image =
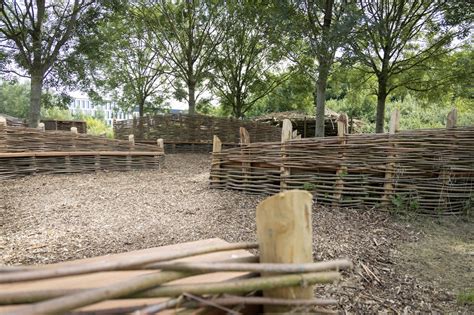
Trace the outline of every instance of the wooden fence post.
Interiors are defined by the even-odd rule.
[[[449,157],[443,155],[443,161],[445,164],[440,167],[439,179],[442,184],[440,194],[438,208],[443,209],[448,207],[448,189],[450,178],[450,171],[447,164],[447,160],[449,160]],[[451,129],[455,128],[457,123],[457,109],[453,108],[448,114],[447,119],[446,128]],[[455,140],[453,144],[456,144]]]
[[[395,164],[396,152],[395,154],[396,145],[392,142],[390,146],[394,152],[388,154],[387,159],[389,161],[386,166],[385,174],[384,187],[384,194],[382,198],[382,204],[387,205],[391,199],[394,190],[393,181],[395,170]],[[399,132],[400,118],[400,110],[396,109],[392,111],[390,122],[389,131],[389,135],[393,135]],[[391,140],[389,137],[389,143]]]
[[[241,127],[239,128],[240,140],[241,151],[242,167],[242,174],[244,177],[243,181],[244,183],[244,187],[245,187],[248,181],[248,180],[251,164],[252,163],[246,161],[249,157],[249,153],[246,154],[245,149],[250,143],[250,136],[246,128],[245,127]]]
[[[1,116],[0,117],[0,128],[3,128],[4,132],[3,131],[0,135],[0,152],[6,152],[7,146],[7,137],[6,139],[7,132],[6,127],[7,129],[7,121],[5,117]]]
[[[37,130],[38,129],[43,132],[45,131],[45,124],[41,122],[38,124]]]
[[[447,129],[455,128],[457,123],[457,109],[455,108],[453,108],[449,113],[447,117],[447,121],[446,126]]]
[[[284,192],[287,188],[287,179],[291,174],[290,168],[285,167],[285,162],[287,157],[286,142],[292,139],[292,122],[288,119],[284,119],[282,127],[281,144],[281,157],[280,180],[280,190]]]
[[[128,136],[129,144],[129,151],[133,151],[135,143],[134,136],[135,135],[131,134]],[[126,159],[127,161],[127,170],[131,170],[132,168],[132,159],[131,155],[127,155]]]
[[[348,116],[343,112],[337,119],[337,129],[339,140],[341,146],[340,161],[340,165],[336,172],[337,179],[335,185],[335,192],[334,196],[335,202],[339,202],[342,197],[342,193],[344,185],[344,181],[343,177],[347,174],[347,168],[344,164],[345,154],[345,146],[348,141],[344,138],[348,132]]]
[[[289,190],[291,191],[282,192],[267,198],[260,203],[257,207],[256,213],[257,235],[259,246],[261,263],[309,263],[313,262],[312,250],[312,196],[309,192],[300,190]],[[313,298],[313,287],[303,285],[298,287],[283,288],[266,290],[262,293],[267,297],[291,299],[308,299]],[[265,313],[276,312],[289,312],[288,306],[264,306]]]
[[[216,172],[219,173],[220,165],[220,161],[219,154],[221,153],[222,149],[222,143],[218,136],[214,135],[213,138],[213,148],[212,152],[211,171],[211,175],[214,171],[214,175],[212,175],[211,176],[211,185],[216,185],[217,187],[220,183],[219,184],[220,179],[219,174],[215,175]]]
[[[160,139],[157,139],[157,145],[160,152],[164,154],[165,151],[164,146],[164,140],[162,138],[158,138]],[[155,167],[158,169],[161,169],[162,166],[160,162],[160,156],[154,156],[155,163]]]

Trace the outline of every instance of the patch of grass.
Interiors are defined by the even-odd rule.
[[[457,301],[459,304],[468,305],[474,305],[474,288],[473,288],[460,292],[457,296]]]

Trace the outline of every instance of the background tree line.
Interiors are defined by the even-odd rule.
[[[224,2],[191,0],[183,1],[148,0],[125,1],[117,0],[82,0],[60,1],[32,0],[28,1],[2,1],[0,8],[0,67],[4,81],[21,75],[30,78],[30,87],[27,94],[5,83],[1,86],[3,94],[16,95],[16,100],[1,103],[0,110],[29,117],[30,125],[35,126],[39,120],[42,107],[56,105],[44,90],[55,89],[58,99],[66,90],[82,90],[99,103],[106,98],[113,98],[125,111],[137,107],[141,116],[162,111],[171,98],[187,102],[190,115],[197,112],[243,118],[270,112],[297,109],[316,115],[316,136],[324,135],[324,113],[326,105],[337,111],[345,111],[352,117],[366,120],[368,131],[384,132],[387,111],[396,106],[409,115],[405,127],[436,127],[440,123],[441,115],[452,106],[457,106],[466,125],[474,122],[472,78],[472,4],[468,1],[390,0],[289,0],[269,2],[233,0]],[[29,98],[29,108],[18,106],[18,99],[24,99]]]

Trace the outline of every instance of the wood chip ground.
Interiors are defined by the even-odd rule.
[[[218,237],[230,242],[255,240],[255,209],[262,196],[251,196],[233,191],[210,190],[208,186],[210,160],[208,155],[190,154],[167,155],[164,169],[160,171],[104,172],[94,174],[34,176],[0,182],[0,265],[50,263],[208,238]],[[318,296],[339,298],[340,302],[339,311],[362,313],[393,312],[397,313],[432,312],[470,313],[474,311],[473,307],[456,303],[456,291],[472,288],[474,281],[474,258],[472,222],[456,221],[453,229],[437,228],[436,224],[443,226],[444,222],[438,222],[430,228],[416,222],[398,219],[386,213],[346,209],[336,209],[315,205],[313,215],[315,260],[345,257],[351,258],[356,267],[353,271],[345,272],[343,280],[337,284],[322,286],[315,289]],[[435,279],[442,278],[432,266],[441,260],[447,270],[454,270],[451,274],[454,280],[448,283]],[[430,241],[433,235],[443,240],[441,255],[432,255],[439,243]],[[417,255],[419,246],[433,248],[432,252]],[[450,255],[450,247],[456,248],[458,255]]]

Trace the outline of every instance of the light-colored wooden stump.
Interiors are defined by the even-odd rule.
[[[129,144],[129,150],[132,151],[134,150],[135,143],[134,136],[133,134],[132,134],[128,136]],[[127,164],[127,170],[132,170],[132,158],[129,154],[126,158]]]
[[[240,139],[241,153],[241,157],[243,161],[248,159],[249,158],[249,154],[245,152],[244,148],[248,146],[250,143],[250,136],[246,128],[244,127],[240,127],[239,129]],[[249,179],[249,175],[251,166],[251,162],[242,162],[242,174],[244,177],[243,182],[245,187]]]
[[[282,127],[281,146],[281,157],[282,165],[280,169],[280,190],[284,192],[287,188],[287,179],[290,175],[291,173],[290,168],[285,167],[285,163],[287,156],[286,147],[285,149],[286,143],[286,142],[292,139],[292,134],[293,134],[291,121],[289,119],[285,119],[284,118]]]
[[[455,128],[457,123],[457,109],[455,108],[453,108],[449,113],[447,117],[447,121],[446,126],[447,129]]]
[[[219,154],[221,153],[222,149],[222,143],[218,136],[214,135],[213,138],[213,149],[212,153],[211,170],[211,175],[213,172],[217,172],[220,168],[220,161]],[[219,176],[211,176],[211,185],[219,184],[219,180],[220,180]]]
[[[391,153],[387,156],[388,162],[386,166],[385,177],[384,190],[384,194],[382,198],[382,204],[387,205],[393,196],[394,191],[393,178],[394,178],[396,153]],[[390,121],[389,134],[393,135],[399,132],[400,120],[400,112],[397,108],[392,112]],[[392,143],[391,146],[394,151],[396,149],[396,145]]]
[[[45,124],[40,122],[38,125],[37,129],[39,129],[39,130],[44,132],[45,130]]]
[[[338,133],[339,141],[342,147],[340,154],[340,165],[336,172],[337,180],[336,178],[334,200],[337,204],[342,198],[342,194],[344,187],[344,181],[343,177],[347,174],[347,168],[344,164],[345,155],[344,148],[346,141],[345,136],[348,132],[348,117],[344,112],[337,118],[337,129]]]
[[[261,202],[257,207],[256,215],[257,227],[257,234],[259,246],[261,263],[308,263],[313,262],[312,247],[312,196],[309,192],[300,190],[290,190],[270,197]],[[308,299],[313,297],[313,288],[309,286],[293,287],[268,290],[263,292],[264,296],[269,297],[291,299]],[[265,312],[282,312],[289,311],[288,307],[272,306],[265,307]]]
[[[77,127],[71,127],[70,129],[71,133],[76,134],[78,133]]]

